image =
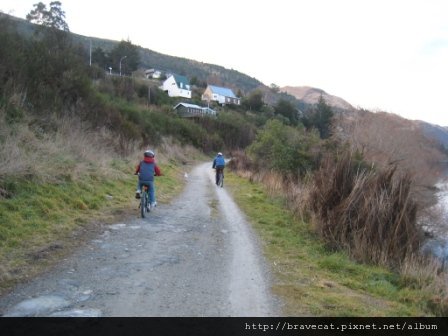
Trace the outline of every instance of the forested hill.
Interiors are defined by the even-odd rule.
[[[243,92],[249,92],[260,87],[266,87],[263,83],[256,79],[240,72],[236,70],[230,69],[217,65],[200,62],[180,57],[170,56],[139,46],[140,58],[140,67],[144,69],[153,68],[176,73],[186,76],[190,78],[195,77],[205,82],[213,82],[217,85],[226,85]],[[71,33],[75,41],[79,42],[84,46],[87,51],[90,47],[90,43],[92,43],[92,49],[100,48],[107,52],[113,49],[120,41],[111,40],[85,36],[73,33]],[[18,22],[18,30],[22,33],[28,35],[32,34],[36,26],[25,20],[15,17],[11,17]],[[0,15],[8,15],[6,14],[0,13]]]

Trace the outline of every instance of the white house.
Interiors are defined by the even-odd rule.
[[[190,87],[188,79],[184,76],[177,75],[172,73],[163,83],[162,88],[163,91],[167,92],[170,97],[178,97],[191,98],[192,93]]]
[[[241,101],[240,98],[236,97],[236,96],[231,89],[227,88],[210,85],[208,85],[201,98],[202,100],[210,102],[211,101],[215,101],[222,105],[229,104],[240,105]]]
[[[217,115],[216,111],[208,107],[203,107],[193,104],[185,103],[181,102],[183,103],[178,103],[174,108],[180,116],[185,117],[196,117],[211,116],[213,117]]]
[[[145,72],[146,78],[150,78],[157,79],[161,78],[162,74],[163,73],[159,70],[155,69],[151,68],[153,69],[149,69],[145,70]]]

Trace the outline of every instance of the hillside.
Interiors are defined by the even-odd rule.
[[[190,77],[194,76],[202,80],[218,85],[228,85],[237,91],[238,89],[244,92],[249,92],[263,85],[260,81],[236,70],[231,69],[227,69],[222,66],[204,63],[189,59],[162,54],[144,47],[139,46],[139,50],[141,59],[140,67],[144,69],[153,68],[176,73]],[[75,43],[80,43],[88,51],[91,43],[92,49],[101,48],[107,52],[113,49],[120,41],[104,39],[71,33]],[[36,26],[23,19],[6,14],[0,12],[0,16],[5,16],[17,23],[18,31],[25,36],[29,36],[33,34]]]
[[[321,89],[305,86],[286,86],[281,88],[279,92],[275,92],[258,80],[238,71],[217,65],[204,63],[180,57],[165,55],[144,47],[138,47],[140,58],[140,69],[155,68],[185,75],[190,78],[195,77],[202,81],[211,84],[227,86],[245,95],[257,90],[263,93],[263,98],[265,103],[272,106],[280,99],[285,99],[292,102],[300,111],[306,112],[312,105],[316,104],[321,96],[325,99],[326,103],[332,107],[335,112],[343,111],[345,117],[358,119],[366,111],[359,111],[344,99],[330,94]],[[415,122],[420,131],[413,134],[422,134],[433,142],[436,147],[441,145],[448,149],[448,129],[423,122]],[[71,33],[75,42],[81,44],[87,53],[91,45],[92,49],[101,48],[107,52],[116,47],[119,41],[108,40]],[[13,20],[17,23],[17,29],[20,34],[30,37],[34,32],[36,26],[23,19],[0,13],[1,15]],[[347,133],[345,137],[351,137]]]
[[[440,149],[440,143],[436,137],[436,130],[441,140],[447,134],[442,132],[443,128],[425,123],[412,121],[391,113],[381,112],[373,112],[362,110],[357,110],[348,118],[337,118],[336,123],[336,136],[344,141],[348,141],[352,146],[362,152],[365,159],[378,165],[386,166],[392,163],[399,163],[399,168],[412,172],[419,185],[429,186],[435,183],[440,176],[440,163],[446,161],[447,157]]]
[[[444,127],[428,123],[421,121],[416,121],[415,123],[421,128],[423,132],[428,138],[432,139],[437,143],[444,147],[445,150],[448,150],[448,127]]]
[[[316,104],[321,96],[325,99],[326,103],[333,107],[338,108],[344,110],[354,110],[353,106],[343,99],[339,97],[329,94],[321,89],[305,86],[296,87],[292,86],[284,86],[280,90],[289,94],[293,96],[297,99],[311,105]]]

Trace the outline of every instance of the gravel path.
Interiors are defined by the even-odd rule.
[[[0,298],[0,314],[4,316],[279,316],[279,302],[270,292],[268,269],[265,265],[255,238],[245,218],[225,189],[216,187],[213,182],[213,171],[208,163],[197,167],[191,172],[184,192],[169,205],[160,205],[144,219],[136,217],[124,222],[108,226],[104,232],[49,272],[27,284],[18,286],[12,293]]]

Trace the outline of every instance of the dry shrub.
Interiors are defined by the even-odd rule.
[[[302,220],[310,220],[311,214],[308,204],[310,203],[309,197],[310,199],[312,184],[310,183],[309,176],[301,179],[296,180],[292,180],[286,183],[284,193],[288,202],[288,207],[293,213],[296,217]]]
[[[128,173],[123,165],[126,161],[130,163],[129,173],[133,172],[133,163],[141,159],[143,149],[150,145],[144,146],[139,142],[128,139],[103,127],[93,127],[90,123],[83,121],[76,117],[67,117],[60,118],[49,116],[44,119],[28,116],[20,123],[8,124],[5,119],[5,112],[0,109],[0,197],[11,197],[10,193],[2,182],[11,179],[31,179],[44,183],[57,183],[61,181],[75,181],[84,176],[93,175],[108,178],[120,178]],[[158,161],[164,163],[172,160],[179,162],[186,163],[199,156],[198,150],[189,145],[185,146],[180,145],[170,138],[165,138],[160,141],[160,145],[155,149],[158,154]],[[121,168],[117,166],[118,162]]]
[[[181,144],[176,140],[171,137],[163,137],[159,142],[158,146],[149,143],[135,147],[133,153],[129,156],[131,163],[136,165],[143,158],[143,154],[146,149],[150,149],[154,151],[156,155],[156,162],[160,165],[172,163],[186,165],[201,157],[200,151],[191,145],[185,145]],[[186,172],[181,169],[176,168],[176,164],[171,167],[183,174]]]
[[[427,301],[430,309],[437,316],[448,316],[448,274],[445,270],[444,262],[434,257],[420,254],[418,255],[413,255],[406,258],[401,265],[399,271],[401,276],[400,279],[402,285],[414,288],[421,289],[430,295],[429,296]]]
[[[315,175],[313,189],[310,196],[309,204],[315,216],[314,221],[317,231],[331,247],[346,249],[356,260],[395,267],[399,265],[407,256],[418,253],[423,241],[423,232],[417,224],[417,204],[412,197],[412,190],[413,182],[409,174],[398,174],[396,168],[392,166],[378,170],[359,169],[356,165],[351,154],[347,152],[335,163],[329,159]]]
[[[15,174],[25,175],[30,168],[29,159],[31,158],[26,156],[20,144],[26,141],[26,134],[20,129],[17,133],[10,136],[2,136],[3,140],[0,144],[0,176],[4,176],[8,175]]]
[[[172,161],[179,162],[183,164],[187,164],[192,162],[196,158],[200,156],[199,150],[194,147],[195,146],[189,145],[179,144],[174,138],[170,137],[164,137],[159,145],[156,149],[158,158],[160,162],[165,162]]]
[[[229,168],[241,177],[245,178],[252,182],[259,182],[264,185],[269,195],[282,197],[286,200],[288,208],[293,212],[296,217],[304,219],[309,217],[309,212],[306,206],[310,191],[310,187],[309,178],[306,177],[302,178],[291,176],[286,176],[273,171],[261,170],[257,167],[253,161],[248,157],[244,151],[237,151],[232,153],[232,158],[228,165]]]
[[[0,114],[0,180],[8,178],[32,178],[42,182],[56,182],[60,180],[75,180],[83,175],[92,174],[114,177],[121,174],[117,169],[111,169],[111,163],[117,156],[117,149],[121,140],[105,128],[92,129],[85,125],[77,118],[66,118],[43,121],[27,120],[27,123],[22,123],[10,125],[4,122],[4,117]],[[41,126],[46,124],[51,124],[51,130],[44,131]],[[129,148],[137,145],[129,142]]]
[[[253,161],[247,156],[245,152],[241,150],[238,150],[231,153],[231,159],[228,165],[228,168],[232,170],[237,172],[244,171],[253,171],[255,167]]]

